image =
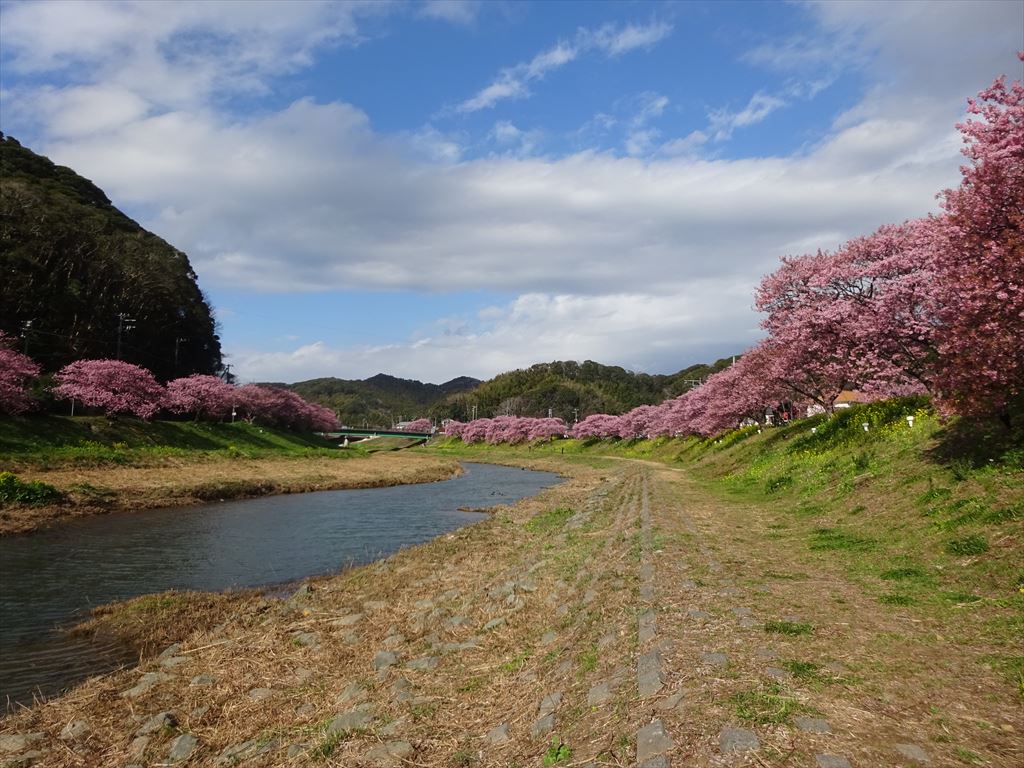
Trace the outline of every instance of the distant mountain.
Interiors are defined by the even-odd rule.
[[[296,383],[287,386],[303,397],[334,409],[339,415],[342,422],[350,426],[361,426],[365,423],[374,426],[388,426],[394,422],[426,416],[434,405],[448,397],[471,390],[481,383],[477,378],[460,377],[439,385],[399,378],[383,374],[378,374],[365,380],[347,380],[336,378],[320,378]]]
[[[162,380],[195,373],[217,373],[221,367],[221,350],[211,309],[199,288],[187,256],[119,211],[96,184],[24,147],[14,139],[0,134],[0,329],[23,340],[22,345],[49,372],[77,359],[116,357],[119,337],[122,359],[145,366]]]
[[[485,382],[469,377],[460,377],[438,385],[379,374],[365,380],[322,378],[286,385],[304,397],[332,408],[338,412],[343,423],[352,426],[386,426],[398,421],[427,416],[439,422],[447,417],[462,420],[506,414],[525,416],[544,416],[550,413],[569,422],[593,413],[621,413],[642,404],[656,404],[687,391],[697,382],[729,365],[731,358],[725,358],[709,365],[699,364],[669,375],[654,375],[630,372],[620,367],[603,365],[593,362],[555,361],[501,374]]]

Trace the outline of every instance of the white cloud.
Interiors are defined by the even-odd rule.
[[[233,370],[245,380],[300,380],[314,377],[329,369],[340,376],[362,378],[381,372],[440,383],[457,375],[488,377],[498,372],[558,359],[592,359],[637,370],[679,370],[681,359],[712,359],[724,345],[731,350],[741,349],[759,334],[751,315],[741,307],[752,287],[716,279],[698,281],[671,295],[616,293],[599,297],[541,293],[526,294],[503,306],[490,308],[478,322],[468,325],[462,321],[438,323],[437,333],[424,334],[388,345],[336,347],[322,341],[300,346],[288,352],[268,353],[257,351],[240,352],[232,358]]]
[[[538,130],[522,130],[509,121],[502,120],[495,123],[488,137],[503,151],[510,152],[516,156],[523,157],[529,156],[533,153],[542,137],[542,133]]]
[[[534,56],[531,60],[503,69],[493,82],[456,106],[456,112],[469,113],[492,107],[500,101],[512,98],[523,98],[529,95],[529,83],[544,78],[549,72],[559,69],[589,51],[596,50],[611,58],[639,48],[649,48],[669,35],[672,30],[671,24],[653,23],[649,25],[629,25],[620,28],[614,25],[606,25],[596,30],[580,29],[572,42],[560,41],[554,46]]]
[[[611,24],[605,25],[592,34],[592,45],[613,57],[640,48],[649,49],[670,35],[673,29],[672,25],[662,22],[645,25],[629,24],[621,28]]]
[[[707,134],[700,130],[695,130],[683,137],[671,140],[663,144],[660,148],[660,152],[666,155],[672,156],[693,154],[706,144],[709,138]]]
[[[350,106],[301,100],[279,113],[228,122],[209,114],[172,113],[141,118],[112,132],[56,140],[44,149],[55,159],[96,180],[117,202],[161,211],[145,223],[189,253],[205,283],[264,290],[395,289],[457,290],[469,289],[598,295],[611,291],[671,292],[695,279],[718,275],[759,275],[780,255],[784,244],[814,232],[863,233],[883,222],[921,214],[935,207],[934,192],[955,179],[957,156],[939,153],[909,169],[898,161],[932,142],[929,131],[848,128],[805,157],[708,161],[685,157],[642,160],[585,152],[559,159],[500,156],[455,161],[455,153],[440,164],[404,150],[401,140],[376,135],[364,113]],[[507,139],[520,129],[510,124],[499,129]]]
[[[742,110],[735,112],[724,109],[713,110],[709,116],[709,130],[715,141],[722,141],[730,139],[735,129],[751,126],[761,122],[773,112],[787,104],[784,100],[763,92],[758,92],[753,95],[746,106]]]
[[[475,22],[479,14],[481,3],[476,0],[426,0],[419,12],[421,16],[460,25],[470,25]]]
[[[242,117],[218,112],[216,96],[265,87],[277,75],[301,67],[321,46],[359,42],[354,4],[256,4],[253,19],[227,18],[236,4],[117,3],[5,5],[2,43],[14,71],[40,76],[55,67],[76,75],[71,85],[4,93],[4,121],[39,121],[46,140],[36,148],[94,180],[121,206],[152,212],[143,222],[189,254],[204,286],[231,286],[234,291],[312,291],[337,289],[492,290],[521,296],[479,318],[378,348],[340,348],[325,342],[281,355],[230,349],[243,375],[266,380],[386,372],[437,380],[464,373],[483,375],[545,359],[584,357],[663,371],[734,349],[757,336],[749,289],[781,254],[810,251],[935,208],[934,193],[957,180],[958,144],[952,128],[967,98],[1001,72],[1020,67],[1013,55],[1020,27],[1015,4],[827,4],[812,7],[828,35],[857,29],[864,50],[873,51],[864,70],[876,85],[821,143],[793,156],[736,160],[695,158],[694,151],[720,133],[763,121],[788,95],[757,94],[742,110],[719,112],[719,124],[657,146],[652,122],[668,107],[656,94],[632,116],[600,119],[637,132],[633,147],[645,160],[585,150],[562,158],[521,157],[517,152],[466,160],[458,140],[429,127],[411,134],[380,135],[363,112],[350,104],[300,99],[280,111]],[[578,57],[582,43],[576,39],[522,64],[495,99]],[[493,138],[512,148],[530,132],[509,122],[495,124]],[[608,55],[643,35],[634,34],[595,50]],[[212,34],[196,36],[202,13]],[[54,22],[55,12],[67,12],[73,21]]]
[[[87,76],[103,88],[126,90],[156,108],[197,108],[218,93],[259,92],[267,88],[270,79],[308,67],[317,51],[327,46],[359,43],[358,19],[389,11],[389,3],[308,1],[299,3],[268,0],[260,3],[206,2],[134,2],[53,0],[49,2],[4,4],[0,38],[8,69],[15,74],[63,73],[76,83]]]

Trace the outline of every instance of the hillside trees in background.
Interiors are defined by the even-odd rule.
[[[15,415],[30,411],[36,404],[29,391],[29,383],[40,374],[40,366],[27,356],[16,351],[13,347],[15,340],[0,331],[0,413]]]
[[[49,373],[73,361],[88,358],[116,358],[119,325],[121,330],[121,359],[147,367],[162,381],[194,373],[214,374],[221,370],[221,350],[210,306],[199,288],[187,256],[121,213],[98,187],[67,168],[58,165],[20,145],[15,139],[0,134],[0,293],[0,329],[27,342],[29,354]]]

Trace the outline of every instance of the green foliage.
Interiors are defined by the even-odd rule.
[[[770,620],[764,623],[764,631],[768,633],[781,634],[792,636],[807,635],[813,633],[813,625],[806,623],[795,622],[784,620]]]
[[[949,554],[964,556],[978,555],[988,551],[989,545],[985,537],[977,534],[972,535],[959,539],[950,540],[946,545],[946,550]]]
[[[928,578],[924,570],[916,566],[907,566],[909,567],[894,568],[883,572],[879,577],[885,580],[899,580],[922,579]]]
[[[765,489],[766,493],[771,494],[775,493],[792,485],[793,483],[793,478],[788,475],[782,475],[780,476],[769,479],[765,485]]]
[[[860,552],[869,551],[875,548],[876,544],[874,540],[858,536],[847,531],[834,528],[818,528],[813,531],[810,547],[811,551],[845,551]]]
[[[820,417],[812,423],[809,419],[802,426],[804,430],[814,425],[815,433],[805,433],[791,444],[789,451],[801,451],[822,452],[855,440],[861,440],[878,430],[909,429],[906,416],[914,416],[917,422],[931,413],[927,398],[919,396],[893,399],[855,406],[838,411],[829,418]],[[862,453],[860,462],[870,463],[870,456]],[[869,424],[867,436],[863,429],[864,422]]]
[[[570,760],[572,756],[571,748],[557,737],[553,737],[551,745],[546,751],[543,760],[543,766],[553,766]]]
[[[594,362],[554,361],[500,374],[468,393],[452,395],[432,408],[430,414],[437,419],[450,418],[466,421],[472,417],[474,405],[478,417],[491,417],[509,413],[521,416],[545,417],[549,412],[571,424],[575,411],[578,418],[594,413],[622,413],[642,404],[657,404],[690,389],[690,381],[701,379],[727,366],[732,359],[724,358],[711,365],[695,365],[671,375],[654,375],[632,372],[616,366],[607,366]]]
[[[796,660],[787,660],[782,662],[782,666],[793,675],[794,678],[806,682],[819,680],[822,676],[818,665],[814,663]]]
[[[561,528],[573,515],[573,510],[566,508],[558,508],[551,510],[547,510],[539,513],[529,520],[525,525],[526,530],[532,533],[545,534],[553,532]]]
[[[100,189],[68,168],[59,166],[0,134],[0,251],[0,328],[17,337],[24,322],[33,321],[28,339],[29,353],[48,373],[81,358],[113,358],[116,353],[120,312],[132,318],[131,328],[122,334],[122,359],[149,368],[160,380],[196,373],[216,373],[221,365],[221,352],[212,314],[186,255],[118,211]]]
[[[584,674],[588,673],[596,669],[598,663],[599,655],[598,649],[596,645],[592,645],[580,653],[578,659],[580,672]]]
[[[394,422],[422,417],[432,413],[432,409],[445,398],[468,391],[480,384],[479,380],[467,377],[460,377],[440,385],[430,384],[379,374],[364,380],[348,380],[330,377],[310,380],[282,386],[292,390],[309,401],[323,405],[337,412],[342,423],[352,427],[372,426],[389,427]]]
[[[766,725],[787,723],[794,716],[811,710],[794,698],[783,693],[781,686],[774,682],[754,690],[742,691],[732,695],[730,700],[738,717],[749,722]]]
[[[887,605],[902,606],[907,606],[915,604],[917,601],[912,597],[908,595],[900,593],[889,593],[879,597],[879,602]]]
[[[14,504],[37,505],[56,502],[62,498],[62,494],[55,487],[39,481],[23,481],[12,472],[0,472],[0,507]]]

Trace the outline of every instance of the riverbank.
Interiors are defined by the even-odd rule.
[[[54,492],[23,502],[6,502],[0,509],[0,535],[27,532],[80,516],[166,507],[187,506],[212,501],[311,491],[368,488],[439,481],[459,474],[458,462],[435,454],[372,452],[357,448],[339,449],[313,435],[302,435],[243,424],[200,424],[189,422],[146,423],[130,420],[115,422],[93,418],[69,419],[49,417],[22,421],[0,420],[0,469],[13,471],[22,482],[42,483]]]
[[[59,766],[157,765],[180,759],[190,765],[483,766],[625,765],[830,766],[1018,766],[1022,758],[1022,596],[1016,583],[1020,559],[1019,478],[1014,469],[928,463],[920,450],[930,435],[880,430],[864,444],[829,429],[829,443],[789,450],[798,434],[747,435],[717,444],[669,443],[615,447],[565,444],[527,450],[447,446],[445,457],[523,464],[564,473],[569,480],[475,524],[372,565],[311,582],[288,600],[252,594],[210,598],[159,596],[112,608],[99,623],[163,627],[164,652],[133,669],[90,681],[60,698],[9,716],[0,724],[2,757]],[[988,549],[971,553],[947,544],[984,538]]]

